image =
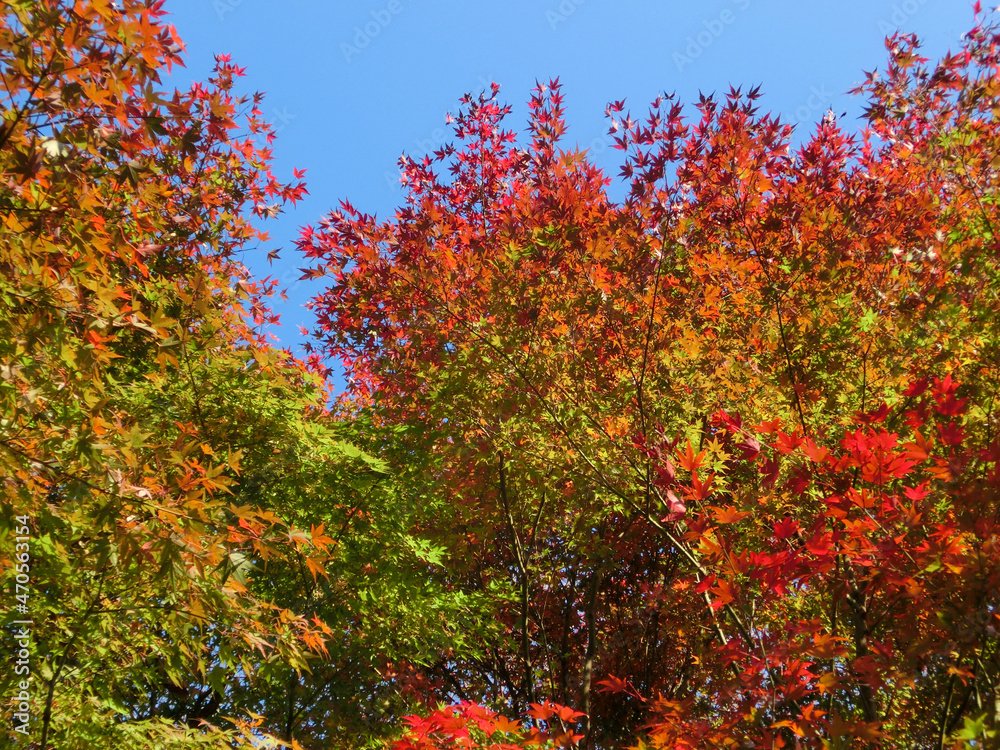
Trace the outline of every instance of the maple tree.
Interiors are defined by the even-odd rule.
[[[6,721],[4,741],[48,748],[299,746],[299,739],[362,745],[378,741],[377,720],[407,707],[383,698],[385,660],[416,660],[462,642],[443,632],[442,622],[457,622],[474,599],[429,587],[421,574],[436,550],[411,536],[402,491],[381,462],[355,447],[359,429],[328,410],[330,392],[320,367],[272,346],[265,330],[277,320],[267,307],[275,282],[252,278],[240,259],[268,240],[258,224],[304,194],[301,172],[284,184],[270,172],[272,132],[254,97],[236,93],[242,69],[220,56],[210,80],[181,91],[163,91],[161,77],[181,61],[182,47],[159,1],[11,0],[0,9],[0,481],[0,571],[7,600],[0,688],[9,704],[25,674],[13,671],[14,620],[30,620],[30,737]]]
[[[996,222],[1000,33],[984,21],[957,52],[930,66],[911,35],[890,38],[888,69],[865,79],[865,128],[853,135],[827,119],[796,143],[792,128],[757,110],[757,90],[700,99],[692,116],[668,96],[635,121],[619,101],[607,108],[629,195],[618,202],[585,153],[559,148],[566,130],[558,82],[537,88],[524,141],[506,128],[496,89],[466,100],[453,122],[457,145],[403,166],[407,202],[386,221],[344,204],[298,243],[331,287],[315,301],[320,351],[302,361],[268,342],[270,280],[253,280],[240,259],[268,239],[258,225],[305,191],[270,174],[271,132],[254,98],[235,93],[242,70],[220,57],[211,81],[164,92],[159,79],[182,54],[159,1],[10,0],[0,11],[0,216],[0,571],[6,591],[31,571],[33,742],[40,747],[380,747],[388,736],[393,749],[557,747],[990,747],[999,729],[997,378],[1000,359]],[[333,410],[322,354],[343,360],[352,386]],[[11,541],[27,526],[31,541],[27,565]],[[0,692],[16,695],[17,675],[0,669]]]
[[[418,532],[447,550],[445,564],[428,575],[488,601],[475,652],[445,652],[429,666],[400,663],[401,689],[428,704],[395,748],[520,747],[546,742],[594,747],[984,747],[996,742],[1000,688],[997,393],[998,333],[997,155],[1000,151],[1000,32],[984,21],[966,36],[962,49],[931,66],[911,35],[888,39],[889,64],[858,87],[867,104],[862,130],[850,134],[829,117],[796,144],[792,127],[757,110],[758,90],[701,98],[691,119],[672,97],[660,97],[641,120],[616,101],[607,108],[629,195],[617,202],[606,193],[610,181],[580,151],[559,149],[566,130],[558,81],[537,87],[524,142],[506,128],[496,89],[466,98],[453,122],[456,144],[401,165],[407,200],[383,221],[345,202],[298,242],[331,286],[314,301],[319,351],[345,363],[352,400],[386,436],[376,451],[423,497]]]

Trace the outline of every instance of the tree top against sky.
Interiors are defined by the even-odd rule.
[[[186,68],[175,72],[177,82],[204,78],[220,52],[247,68],[247,85],[267,93],[263,108],[279,134],[275,146],[276,170],[290,175],[292,167],[308,167],[309,197],[274,223],[273,238],[287,250],[270,270],[262,261],[254,270],[275,275],[289,291],[289,302],[277,306],[284,325],[277,333],[283,343],[298,346],[303,340],[296,326],[312,324],[302,305],[319,287],[299,281],[301,261],[290,248],[300,226],[314,222],[346,196],[366,212],[388,217],[403,198],[397,161],[402,152],[419,158],[453,139],[444,117],[464,93],[485,90],[494,80],[502,85],[500,99],[514,107],[509,125],[518,131],[527,118],[527,101],[536,81],[558,77],[563,84],[568,128],[565,145],[577,143],[610,175],[617,175],[621,153],[615,150],[604,113],[608,101],[626,99],[633,112],[641,112],[662,92],[675,92],[682,102],[696,102],[699,92],[726,91],[731,84],[748,88],[763,83],[760,107],[810,131],[829,108],[846,113],[842,125],[857,123],[862,103],[845,93],[863,79],[865,71],[885,64],[884,39],[897,30],[917,33],[931,59],[960,46],[962,34],[972,26],[972,7],[964,0],[853,0],[836,4],[731,0],[691,3],[630,2],[625,4],[580,0],[557,0],[478,3],[374,0],[344,4],[286,0],[278,13],[264,0],[171,3],[166,7],[186,46]],[[616,181],[610,193],[621,196],[626,188]]]

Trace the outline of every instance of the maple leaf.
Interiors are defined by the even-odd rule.
[[[730,505],[723,508],[711,508],[716,521],[721,524],[727,524],[736,523],[750,515],[748,511],[739,511],[734,506]]]

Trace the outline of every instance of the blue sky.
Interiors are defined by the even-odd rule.
[[[967,0],[708,0],[697,2],[639,0],[352,0],[167,0],[171,18],[187,48],[187,68],[176,72],[171,83],[179,86],[208,77],[215,53],[227,53],[247,69],[244,90],[266,92],[263,112],[277,127],[275,172],[290,180],[292,167],[307,168],[308,199],[268,224],[275,246],[283,247],[282,258],[269,269],[261,254],[247,261],[256,274],[276,276],[289,291],[289,301],[274,305],[284,324],[275,332],[284,346],[298,347],[303,340],[297,326],[312,324],[303,304],[321,285],[296,281],[303,262],[292,245],[300,227],[316,221],[345,197],[365,212],[389,217],[401,199],[396,162],[403,151],[418,157],[450,140],[444,116],[465,92],[478,92],[494,81],[502,84],[500,98],[514,107],[511,124],[519,130],[526,119],[526,102],[536,81],[561,78],[569,127],[566,145],[580,144],[612,176],[617,174],[618,152],[610,148],[604,109],[609,100],[626,98],[633,113],[641,114],[659,92],[676,92],[683,101],[692,102],[700,91],[725,93],[729,85],[762,86],[761,106],[808,130],[830,108],[848,113],[842,124],[854,128],[862,103],[844,93],[863,78],[863,71],[885,67],[884,37],[896,29],[919,34],[931,59],[959,46],[961,34],[972,26],[972,9]]]

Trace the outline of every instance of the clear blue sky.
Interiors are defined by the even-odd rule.
[[[609,100],[626,98],[633,113],[641,114],[660,91],[676,92],[683,101],[694,101],[699,91],[724,93],[730,83],[746,87],[762,84],[762,107],[808,129],[831,107],[838,113],[847,110],[844,126],[855,126],[861,103],[844,93],[863,78],[863,71],[885,67],[884,37],[897,28],[919,34],[931,59],[959,46],[961,35],[973,25],[972,9],[967,0],[720,0],[693,1],[615,0],[168,0],[167,9],[187,48],[187,68],[173,76],[176,86],[208,77],[215,53],[227,53],[247,69],[244,90],[265,92],[264,113],[280,130],[275,146],[277,175],[290,180],[292,167],[307,168],[308,199],[268,224],[275,246],[283,247],[282,259],[270,268],[260,259],[247,259],[254,272],[276,276],[289,291],[289,302],[275,305],[284,325],[276,331],[283,345],[297,348],[302,341],[297,326],[312,324],[303,304],[321,285],[296,282],[302,262],[292,245],[300,227],[318,220],[344,197],[365,212],[389,217],[401,198],[396,162],[402,152],[418,156],[448,140],[445,117],[463,93],[480,91],[493,80],[501,84],[501,99],[514,106],[512,125],[521,130],[534,81],[559,77],[563,83],[569,130],[566,144],[588,148],[597,163],[616,176],[619,152],[610,148],[603,111]]]

